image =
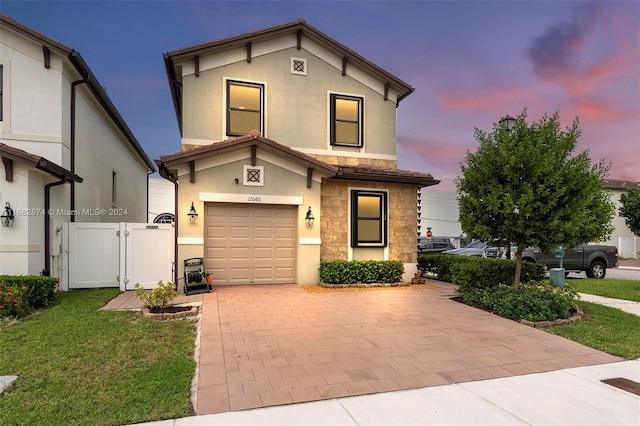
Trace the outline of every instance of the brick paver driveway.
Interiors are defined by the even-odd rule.
[[[406,289],[337,293],[309,293],[295,285],[216,287],[214,293],[204,295],[196,405],[197,414],[204,414],[349,396],[509,376],[618,361],[621,359],[539,330],[452,301],[453,287],[439,282],[434,289]]]

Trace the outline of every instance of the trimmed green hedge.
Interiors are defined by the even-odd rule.
[[[18,317],[26,315],[34,309],[40,309],[45,308],[56,302],[56,287],[57,281],[54,277],[40,276],[20,276],[0,275],[0,307],[0,316],[14,316]]]
[[[461,286],[468,286],[480,288],[492,287],[502,284],[508,285],[512,283],[515,272],[515,264],[514,260],[492,259],[465,256],[445,255],[420,255],[418,261],[418,267],[421,273],[434,273],[439,280],[452,282]],[[521,273],[521,282],[538,281],[543,280],[545,276],[543,265],[523,261]]]
[[[527,284],[522,284],[518,290],[509,285],[501,285],[483,288],[473,287],[461,287],[458,291],[462,301],[466,304],[487,309],[502,317],[518,321],[523,319],[530,321],[553,321],[560,318],[565,319],[570,317],[571,311],[577,308],[575,301],[577,293],[569,287],[556,287],[548,284],[531,282]]]
[[[402,281],[402,276],[404,272],[404,266],[402,262],[398,261],[321,261],[319,270],[320,276],[320,281],[329,284],[356,284],[387,283],[393,283]]]

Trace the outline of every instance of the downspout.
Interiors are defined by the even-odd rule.
[[[174,284],[177,290],[178,282],[178,228],[178,181],[174,179],[172,181],[174,185],[174,226],[175,224],[174,233]]]
[[[76,86],[89,82],[88,78],[82,78],[84,79],[72,82],[71,86],[71,90],[70,135],[70,171],[75,174],[75,155],[76,113]],[[70,195],[70,210],[75,212],[75,182],[71,180]],[[73,213],[70,218],[71,222],[75,222],[75,215]]]
[[[59,181],[50,183],[45,185],[44,211],[45,213],[44,217],[45,223],[45,239],[44,243],[45,247],[44,249],[45,255],[45,268],[42,272],[42,276],[50,276],[51,262],[50,232],[51,225],[50,224],[50,189],[55,186],[63,185],[68,180],[65,178],[63,178]],[[73,189],[73,181],[71,186]]]

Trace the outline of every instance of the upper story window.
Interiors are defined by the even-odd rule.
[[[351,190],[351,233],[352,247],[381,247],[386,246],[388,225],[387,224],[387,193],[380,191],[373,191]]]
[[[264,122],[264,86],[260,84],[249,83],[227,80],[227,101],[226,132],[227,136],[241,136],[249,134],[253,130],[257,130],[264,134],[263,124]]]
[[[363,133],[364,103],[364,99],[359,97],[335,94],[331,94],[330,99],[331,145],[340,145],[362,147],[364,140]]]

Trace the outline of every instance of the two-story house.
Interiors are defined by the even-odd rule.
[[[407,275],[415,270],[419,188],[439,183],[429,174],[398,170],[396,151],[396,111],[401,101],[415,90],[411,86],[300,19],[290,23],[165,53],[165,64],[182,139],[182,152],[161,157],[158,163],[161,175],[176,183],[177,257],[179,266],[185,258],[204,257],[206,268],[213,273],[216,284],[285,283],[316,284],[320,260],[396,260],[404,262]]]
[[[60,277],[62,266],[61,234],[64,222],[147,222],[147,176],[156,166],[148,157],[90,69],[78,52],[4,15],[0,16],[0,169],[0,213],[12,211],[13,217],[0,227],[0,274],[44,274]]]

